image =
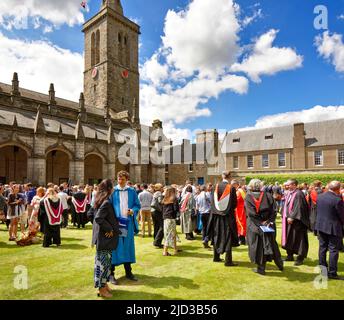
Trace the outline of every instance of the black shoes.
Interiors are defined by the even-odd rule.
[[[303,260],[297,259],[294,264],[294,266],[299,266],[303,265]]]
[[[204,242],[203,243],[204,248],[208,249],[211,248],[208,243]]]
[[[283,271],[284,269],[284,264],[282,258],[280,261],[276,262],[276,265],[280,271]]]
[[[132,281],[136,281],[135,282],[139,280],[133,275],[135,274],[129,273],[131,274],[127,274],[126,277],[128,279]]]
[[[220,258],[215,258],[214,257],[213,262],[223,262],[224,260]]]
[[[239,265],[236,263],[230,262],[226,262],[224,265],[227,267],[234,267]]]
[[[328,277],[328,279],[339,280],[344,280],[344,278],[339,276],[338,274],[334,275],[329,274]]]
[[[252,271],[261,275],[266,275],[266,274],[265,270],[259,269],[260,268],[255,268],[253,269],[252,270]]]
[[[294,261],[294,257],[292,256],[287,256],[288,257],[282,260],[287,262],[288,261]]]
[[[110,275],[110,283],[112,283],[114,285],[118,285],[118,279],[117,281],[113,275]]]

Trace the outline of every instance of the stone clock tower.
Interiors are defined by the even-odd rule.
[[[139,79],[138,56],[138,40],[140,32],[140,27],[123,15],[123,9],[120,0],[102,0],[100,11],[83,25],[83,30],[85,37],[85,59],[84,82],[84,90],[85,102],[88,106],[103,110],[104,114],[108,113],[114,118],[120,119],[125,113],[133,123],[139,123]]]

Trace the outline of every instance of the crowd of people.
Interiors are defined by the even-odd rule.
[[[343,250],[344,206],[344,184],[334,180],[324,187],[319,180],[310,185],[291,179],[283,184],[266,185],[258,179],[251,180],[247,185],[231,178],[229,172],[223,172],[221,181],[214,185],[210,183],[200,186],[194,186],[191,181],[186,181],[185,185],[164,186],[160,184],[131,184],[128,172],[120,171],[115,182],[108,179],[95,186],[71,186],[65,183],[59,186],[50,183],[45,187],[35,187],[30,184],[21,185],[14,182],[0,186],[0,220],[7,225],[10,240],[22,246],[42,242],[45,248],[53,244],[61,246],[61,228],[84,228],[89,221],[93,226],[92,244],[96,246],[94,274],[95,287],[99,289],[99,296],[111,298],[111,290],[107,282],[117,285],[118,281],[115,276],[115,268],[123,264],[128,280],[138,281],[132,271],[132,264],[136,262],[134,237],[138,235],[152,237],[155,248],[162,249],[162,256],[171,256],[169,249],[173,249],[173,255],[177,255],[182,251],[179,245],[181,241],[177,231],[177,224],[187,241],[195,241],[197,234],[201,237],[203,247],[208,250],[213,249],[213,262],[222,262],[221,255],[225,254],[224,265],[230,267],[238,266],[233,260],[232,248],[247,244],[250,261],[258,266],[253,271],[264,276],[267,262],[274,261],[279,270],[284,271],[284,261],[293,261],[296,266],[302,265],[307,257],[309,248],[308,239],[310,232],[317,236],[319,241],[319,265],[325,267],[329,278],[339,279],[337,268],[339,252]],[[276,219],[279,214],[282,220],[281,246],[286,252],[286,258],[282,259],[276,235]],[[327,251],[330,252],[329,265],[326,258]],[[18,226],[21,234],[18,238]]]

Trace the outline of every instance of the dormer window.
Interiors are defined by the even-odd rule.
[[[235,138],[234,140],[233,138],[233,143],[240,143],[240,138]]]
[[[271,135],[266,135],[265,138],[265,140],[272,140],[273,138],[273,134],[269,134]]]

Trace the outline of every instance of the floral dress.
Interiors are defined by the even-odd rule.
[[[39,228],[38,215],[40,206],[40,202],[42,198],[36,195],[32,200],[31,205],[33,208],[29,223],[29,231],[32,232],[37,232]]]

